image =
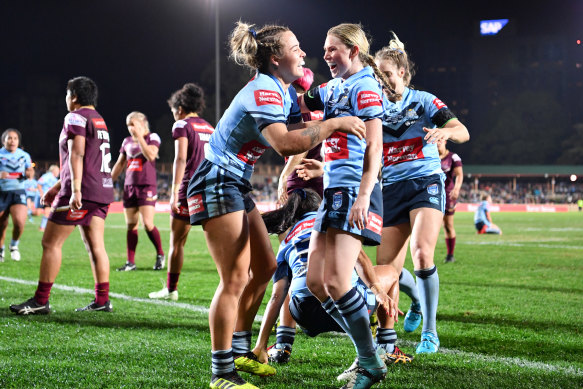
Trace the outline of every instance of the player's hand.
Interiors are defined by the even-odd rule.
[[[268,362],[268,356],[267,351],[266,349],[259,346],[256,346],[252,351],[257,357],[258,361],[262,363],[267,364]]]
[[[310,180],[310,179],[319,177],[323,176],[324,172],[324,166],[323,162],[314,159],[310,159],[304,158],[301,163],[296,166],[296,174],[301,178],[306,181]]]
[[[73,192],[70,199],[69,204],[71,209],[73,210],[77,210],[81,208],[82,206],[82,195],[80,191],[76,192]]]
[[[379,307],[382,307],[390,318],[391,318],[396,322],[398,322],[398,314],[402,315],[404,314],[398,307],[398,302],[390,298],[387,294],[383,293],[376,293],[375,295],[376,299],[379,303]]]
[[[7,179],[9,177],[9,173],[5,171],[1,171],[0,174],[0,179]]]
[[[451,200],[455,202],[458,199],[459,195],[459,189],[456,190],[454,187],[450,193],[449,197],[450,197]]]
[[[427,133],[424,138],[427,142],[427,143],[432,144],[445,143],[449,138],[449,133],[443,129],[437,128],[433,128],[429,129],[424,127],[423,130]]]
[[[278,185],[278,202],[283,205],[287,200],[288,199],[287,188],[287,181],[284,177],[280,177]]]
[[[172,193],[169,201],[171,209],[175,214],[179,214],[180,212],[179,206],[178,195],[177,193]]]
[[[351,208],[348,221],[351,228],[355,227],[361,230],[365,229],[367,224],[368,216],[368,210],[370,202],[370,196],[364,195],[359,195]]]
[[[143,137],[146,132],[146,128],[144,124],[139,120],[134,120],[132,121],[132,125],[133,126],[129,127],[129,131],[133,138],[134,137]]]
[[[336,120],[340,123],[336,127],[337,131],[345,133],[350,134],[356,135],[359,139],[364,139],[366,136],[366,128],[365,124],[362,120],[355,116],[347,116],[345,117],[335,118],[330,120]]]
[[[58,192],[52,188],[50,188],[47,192],[42,195],[40,200],[40,204],[44,206],[48,206],[51,205]]]

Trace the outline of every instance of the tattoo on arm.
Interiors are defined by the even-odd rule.
[[[319,143],[320,133],[320,127],[319,125],[315,125],[307,128],[302,131],[302,135],[305,136],[309,136],[310,140],[311,148],[315,146]]]

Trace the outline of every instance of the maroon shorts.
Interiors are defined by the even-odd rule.
[[[446,198],[445,211],[445,215],[454,215],[455,213],[455,208],[457,203],[457,199],[456,201],[452,201],[450,198],[450,193],[452,192],[447,192],[446,190]]]
[[[186,222],[190,224],[190,218],[187,199],[185,198],[179,198],[178,203],[179,209],[179,213],[175,213],[172,209],[171,212],[171,216],[176,219],[185,221]]]
[[[109,208],[109,204],[105,204],[84,200],[82,200],[82,207],[78,210],[71,210],[69,206],[69,198],[61,198],[55,203],[53,203],[53,207],[49,216],[49,220],[57,224],[64,225],[75,225],[89,226],[93,216],[96,216],[105,219],[108,213]]]
[[[123,203],[123,208],[134,208],[147,205],[155,206],[157,198],[157,189],[155,185],[145,186],[129,185],[124,186]]]

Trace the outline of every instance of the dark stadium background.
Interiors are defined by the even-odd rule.
[[[466,164],[511,165],[575,165],[583,163],[583,44],[576,42],[583,39],[583,1],[485,1],[477,2],[419,1],[415,2],[326,0],[271,1],[267,0],[219,0],[221,57],[221,109],[225,109],[233,96],[250,77],[249,72],[228,60],[227,39],[237,19],[261,24],[272,22],[288,25],[297,35],[308,56],[307,64],[317,72],[316,81],[326,81],[329,73],[321,57],[324,38],[328,28],[341,22],[361,22],[373,37],[372,52],[387,43],[391,29],[403,40],[418,68],[412,84],[440,96],[469,128],[472,138],[468,144],[454,147]],[[205,88],[208,108],[203,116],[215,125],[215,0],[170,0],[64,1],[4,2],[0,6],[0,89],[2,93],[0,109],[0,129],[15,127],[23,133],[23,145],[36,161],[55,161],[58,155],[57,140],[65,113],[64,90],[67,79],[84,74],[94,79],[100,88],[99,108],[111,132],[114,160],[122,139],[126,136],[125,115],[134,109],[149,115],[152,128],[162,136],[161,162],[172,162],[173,147],[170,135],[172,119],[165,99],[186,82],[197,82]],[[479,36],[479,20],[509,18],[507,26],[494,36]],[[278,158],[271,153],[263,162],[278,162]]]

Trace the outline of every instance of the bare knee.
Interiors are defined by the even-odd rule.
[[[430,267],[434,265],[434,250],[430,248],[426,247],[418,247],[412,255],[412,258],[416,269],[425,269]]]

